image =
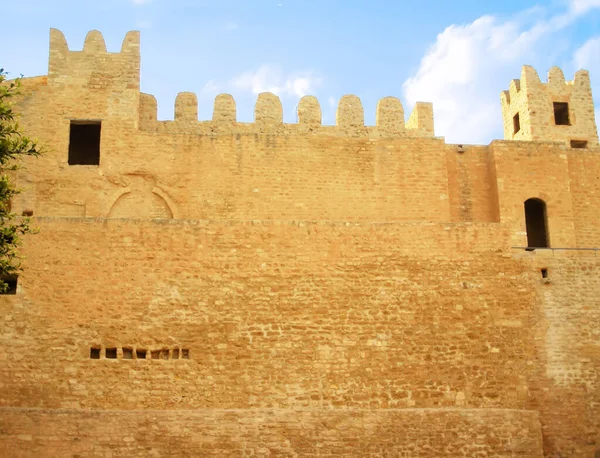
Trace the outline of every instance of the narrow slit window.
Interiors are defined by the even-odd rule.
[[[542,268],[541,270],[541,274],[543,279],[547,279],[548,277],[548,269],[546,268]]]
[[[70,132],[68,158],[68,165],[99,165],[100,161],[101,122],[97,121],[71,121],[70,128]]]
[[[528,249],[528,250],[532,250],[536,248],[548,248],[549,246],[547,224],[546,203],[540,199],[533,198],[527,200],[524,204]]]
[[[573,148],[584,149],[588,147],[588,143],[587,141],[577,140],[571,140],[570,143],[571,148]]]
[[[554,102],[553,107],[554,105],[554,109],[555,125],[570,125],[569,112],[569,104],[564,102]]]
[[[4,291],[0,293],[0,294],[9,295],[15,295],[17,292],[18,276],[16,275],[10,275],[2,277],[2,281],[6,284]]]
[[[520,130],[520,117],[519,113],[518,113],[514,115],[513,120],[513,124],[514,130],[513,134],[517,134]]]

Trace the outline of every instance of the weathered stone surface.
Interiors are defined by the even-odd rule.
[[[591,248],[600,247],[600,158],[587,72],[579,72],[572,84],[555,68],[544,85],[529,66],[502,97],[505,120],[513,128],[515,110],[519,109],[522,133],[484,146],[449,145],[434,136],[432,105],[419,102],[405,124],[401,101],[387,97],[378,104],[377,126],[364,126],[362,104],[354,95],[341,99],[337,126],[322,126],[318,101],[307,96],[298,106],[298,124],[283,124],[279,98],[264,93],[255,104],[256,123],[237,123],[234,98],[218,96],[212,121],[197,121],[197,98],[189,92],[178,96],[175,121],[156,121],[157,100],[139,92],[139,34],[128,33],[120,53],[106,52],[100,33],[90,33],[84,51],[70,52],[62,33],[52,30],[49,76],[24,80],[24,92],[16,106],[26,131],[51,146],[42,158],[28,160],[16,178],[25,191],[12,202],[13,211],[32,213],[41,232],[24,240],[25,267],[15,295],[0,295],[0,456],[250,456],[591,457],[600,442],[600,259]],[[99,165],[69,165],[71,123],[101,125]],[[523,203],[532,197],[545,201],[550,247],[573,250],[522,250],[528,244]],[[570,105],[572,126],[554,125],[553,97]],[[588,148],[569,148],[575,136]]]

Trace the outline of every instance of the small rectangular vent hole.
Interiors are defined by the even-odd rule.
[[[90,358],[93,359],[100,359],[100,357],[101,349],[97,347],[91,347],[90,350]]]
[[[542,278],[546,279],[547,277],[548,279],[548,269],[546,268],[542,268],[541,271]]]
[[[588,146],[588,142],[586,141],[575,140],[571,140],[570,143],[571,148],[584,149],[586,149]]]
[[[105,357],[108,359],[116,359],[117,357],[117,348],[106,348],[105,353]]]
[[[166,360],[170,359],[169,358],[169,350],[167,349],[163,349],[161,352],[161,359]]]
[[[160,359],[160,351],[151,351],[151,359],[155,360],[156,359]]]
[[[182,349],[181,352],[182,359],[190,359],[189,349]]]
[[[5,291],[1,293],[0,294],[11,295],[15,295],[17,292],[18,275],[9,275],[7,276],[2,277],[2,279],[6,284],[7,286]]]
[[[136,349],[136,358],[139,359],[146,359],[147,355],[147,350],[143,349]]]
[[[124,348],[123,349],[123,359],[133,359],[133,349],[131,348],[126,347]]]
[[[173,349],[172,355],[172,359],[177,360],[179,359],[179,349]]]

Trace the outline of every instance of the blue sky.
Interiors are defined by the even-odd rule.
[[[296,122],[295,106],[302,95],[316,95],[320,100],[325,124],[334,124],[337,101],[343,94],[355,94],[362,98],[367,125],[374,123],[377,100],[390,95],[401,98],[407,115],[416,101],[433,101],[437,134],[454,143],[487,143],[502,136],[499,94],[513,78],[518,78],[522,64],[534,65],[543,79],[551,66],[560,65],[568,80],[579,67],[590,70],[595,98],[600,108],[600,0],[513,1],[444,0],[407,2],[399,0],[103,0],[22,0],[2,5],[4,45],[0,50],[0,66],[15,75],[33,76],[47,74],[48,39],[49,27],[59,28],[65,34],[71,50],[81,50],[86,33],[95,28],[103,33],[109,51],[117,52],[128,29],[142,31],[142,91],[156,95],[159,103],[159,119],[172,119],[176,93],[190,90],[199,96],[199,119],[211,119],[214,96],[221,92],[232,93],[238,103],[238,121],[252,121],[254,103],[259,92],[272,91],[282,98],[285,122]]]

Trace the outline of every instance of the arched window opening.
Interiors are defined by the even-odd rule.
[[[532,198],[524,202],[525,211],[526,227],[528,248],[532,249],[537,248],[549,248],[547,225],[546,204],[542,199]]]

